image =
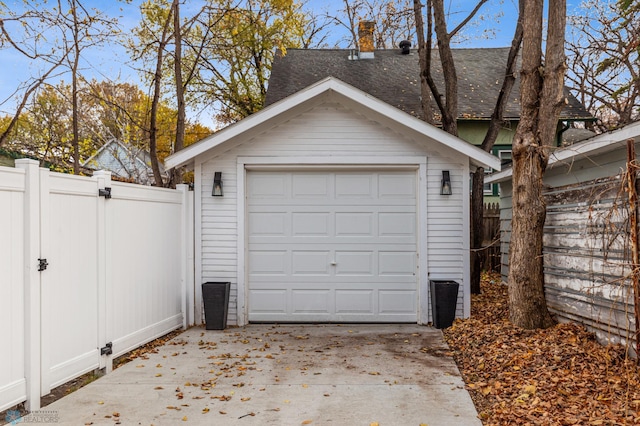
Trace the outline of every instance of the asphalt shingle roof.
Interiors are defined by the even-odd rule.
[[[412,50],[410,55],[401,54],[400,49],[376,50],[374,59],[349,60],[353,51],[348,49],[288,49],[285,55],[278,54],[273,64],[265,104],[270,105],[329,76],[334,77],[410,114],[422,118],[420,103],[419,61],[417,51]],[[490,119],[502,82],[509,48],[477,48],[473,49],[452,49],[458,75],[459,119]],[[560,115],[562,119],[588,119],[592,117],[577,100],[565,89],[567,104]],[[518,78],[511,93],[505,112],[505,119],[517,119],[520,115]],[[432,75],[437,85],[444,92],[443,76],[436,49],[434,51]]]

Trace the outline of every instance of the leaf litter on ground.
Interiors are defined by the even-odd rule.
[[[627,357],[627,351],[620,345],[603,346],[596,341],[595,336],[579,324],[559,324],[544,330],[525,330],[512,325],[508,319],[507,288],[496,274],[484,274],[481,284],[482,294],[472,296],[471,318],[457,321],[443,332],[484,425],[640,425],[640,369],[634,360]]]

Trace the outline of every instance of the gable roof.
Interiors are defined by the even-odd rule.
[[[548,169],[565,165],[569,166],[575,161],[584,158],[592,157],[619,149],[626,149],[626,140],[633,139],[636,143],[640,142],[640,122],[635,122],[619,129],[598,135],[586,140],[557,150],[552,153],[549,158]],[[497,183],[511,180],[514,170],[510,167],[499,172],[493,173],[485,178],[485,183]]]
[[[336,96],[347,102],[352,102],[364,109],[373,117],[377,116],[391,120],[409,131],[413,131],[425,137],[438,142],[468,157],[473,165],[500,169],[500,162],[498,158],[444,131],[416,118],[410,116],[398,109],[333,77],[328,77],[271,105],[252,115],[231,125],[212,135],[171,155],[165,159],[165,168],[172,168],[193,164],[195,158],[224,143],[244,133],[256,130],[271,123],[292,112],[298,107],[313,101],[321,100],[323,96],[328,94]]]
[[[420,101],[419,58],[416,50],[405,56],[398,50],[376,50],[373,59],[350,59],[354,50],[344,49],[288,49],[284,55],[280,52],[276,55],[271,72],[265,105],[270,105],[302,89],[327,77],[332,76],[418,118],[422,118]],[[509,48],[452,49],[458,76],[458,89],[459,120],[490,119],[504,77]],[[567,102],[561,113],[561,120],[587,120],[593,118],[565,87]],[[519,91],[519,78],[517,78],[503,114],[506,119],[518,119],[520,114]],[[435,83],[443,92],[444,80],[437,49],[433,49],[432,72]]]
[[[94,169],[103,169],[111,171],[115,177],[134,181],[138,183],[146,184],[150,184],[154,182],[153,172],[151,166],[151,158],[148,152],[126,145],[122,142],[116,139],[112,139],[106,143],[92,156],[81,165],[84,167]],[[160,164],[160,170],[163,175],[165,174],[164,167]]]

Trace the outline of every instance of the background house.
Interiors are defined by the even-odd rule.
[[[420,102],[419,58],[416,50],[404,55],[400,49],[376,50],[364,56],[348,49],[287,49],[286,54],[278,53],[273,64],[265,104],[270,105],[328,76],[332,76],[353,86],[417,118],[423,118]],[[509,48],[453,49],[459,83],[458,103],[459,107],[458,125],[460,138],[474,145],[480,145],[484,138],[503,81]],[[511,144],[520,116],[519,78],[517,78],[503,115],[508,124],[500,132],[491,152],[505,164],[511,163]],[[590,120],[592,116],[567,89],[565,93],[567,102],[561,113],[556,145],[560,145],[562,131],[567,130],[572,122]],[[437,49],[433,50],[432,73],[437,86],[443,89],[444,81]],[[486,202],[498,202],[497,187],[487,184],[485,188]],[[434,112],[438,108],[433,102]]]
[[[456,280],[459,284],[457,315],[464,318],[470,314],[469,263],[469,171],[476,166],[500,168],[499,159],[366,93],[333,78],[326,78],[166,158],[166,168],[185,166],[195,169],[195,283],[231,281],[229,323],[242,325],[250,321],[288,322],[401,322],[427,323],[431,320],[429,280]],[[443,180],[450,178],[451,195],[442,195]],[[196,289],[196,307],[203,300]]]
[[[107,170],[112,172],[112,178],[147,185],[154,185],[155,181],[151,164],[151,159],[149,153],[142,149],[127,145],[120,141],[112,139],[100,148],[95,154],[82,164],[83,167],[95,170]],[[164,181],[169,178],[161,163],[159,166]]]
[[[637,146],[640,142],[640,121],[615,131],[599,135],[571,146],[559,149],[552,154],[544,178],[544,192],[547,210],[543,241],[545,292],[550,311],[561,321],[573,321],[581,323],[594,332],[601,341],[628,342],[635,330],[633,291],[629,277],[631,270],[628,214],[629,206],[625,188],[624,174],[627,167],[627,140],[633,140]],[[487,181],[500,184],[502,277],[506,282],[509,270],[509,251],[512,199],[512,168],[489,176]]]

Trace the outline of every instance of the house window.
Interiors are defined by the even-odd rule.
[[[483,189],[484,196],[485,195],[493,195],[494,191],[494,188],[493,190],[494,185],[487,183],[485,183]],[[493,172],[493,169],[489,168],[486,170],[485,171],[485,180],[487,176],[488,175]]]
[[[512,151],[510,150],[499,150],[498,152],[498,156],[501,160],[501,164],[504,168],[506,166],[510,166],[512,162]]]

